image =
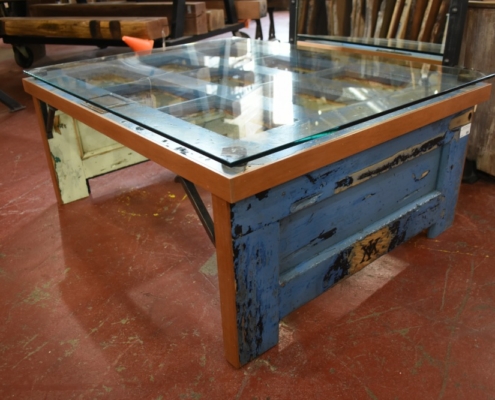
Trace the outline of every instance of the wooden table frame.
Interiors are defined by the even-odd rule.
[[[470,123],[475,105],[489,99],[490,85],[477,84],[346,130],[340,136],[295,151],[283,158],[258,165],[254,163],[241,172],[224,168],[218,163],[191,151],[177,150],[179,146],[158,136],[108,113],[99,113],[78,99],[39,81],[27,77],[24,81],[24,88],[33,97],[57,199],[62,203],[57,184],[57,177],[47,138],[44,105],[48,104],[97,130],[212,193],[215,241],[217,253],[222,322],[226,358],[234,367],[240,367],[278,343],[278,323],[284,315],[328,289],[340,279],[360,269],[422,230],[429,229],[429,236],[436,236],[452,224],[467,139],[459,130]],[[337,228],[322,231],[302,222],[309,212],[323,213],[328,222],[336,218],[330,211],[354,202],[368,185],[386,185],[394,174],[414,177],[409,186],[403,183],[403,197],[412,196],[414,201],[394,208],[387,215],[358,227],[345,238],[338,238]],[[311,230],[313,235],[305,247],[316,248],[297,255],[281,248]],[[282,260],[293,266],[288,270],[281,267]],[[410,190],[425,192],[413,198]]]

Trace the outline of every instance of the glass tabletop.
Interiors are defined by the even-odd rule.
[[[157,49],[147,54],[127,54],[28,70],[27,74],[113,114],[228,166],[236,166],[316,139],[331,138],[341,130],[477,82],[490,77],[475,71],[333,51],[315,52],[300,49],[285,43],[256,41],[242,38],[229,38],[194,43],[165,49]]]

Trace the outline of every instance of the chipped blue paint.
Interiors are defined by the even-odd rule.
[[[298,307],[322,293],[355,269],[355,263],[360,268],[425,229],[430,228],[430,234],[438,234],[452,223],[462,168],[462,159],[465,149],[465,140],[458,140],[448,126],[450,117],[388,142],[231,205],[231,228],[236,286],[237,325],[240,361],[243,365],[278,343],[278,326],[280,319]]]

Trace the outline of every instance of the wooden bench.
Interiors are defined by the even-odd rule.
[[[125,46],[121,36],[131,36],[143,39],[159,40],[169,35],[168,19],[164,17],[52,17],[39,18],[35,17],[5,17],[0,19],[0,36],[6,44],[12,44],[16,63],[23,68],[29,68],[35,60],[42,58],[45,54],[45,44],[63,44],[92,45],[100,47],[113,46]]]
[[[65,38],[97,39],[108,39],[121,40],[122,36],[131,36],[144,39],[149,39],[153,40],[161,38],[169,34],[168,21],[166,17],[153,18],[149,17],[144,18],[126,17],[67,17],[10,17],[0,18],[0,36],[17,36]]]

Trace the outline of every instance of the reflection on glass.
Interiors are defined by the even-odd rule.
[[[485,79],[484,75],[474,71],[334,51],[314,52],[295,48],[287,44],[233,38],[216,40],[156,50],[146,55],[123,55],[30,70],[28,74],[83,100],[227,165],[236,165],[327,135],[331,137],[344,128]]]
[[[377,38],[336,36],[299,34],[297,39],[301,40],[314,42],[327,43],[331,42],[343,44],[352,44],[375,47],[381,49],[398,50],[402,50],[416,53],[420,53],[441,56],[444,52],[444,43],[439,43],[423,42],[414,40]]]

